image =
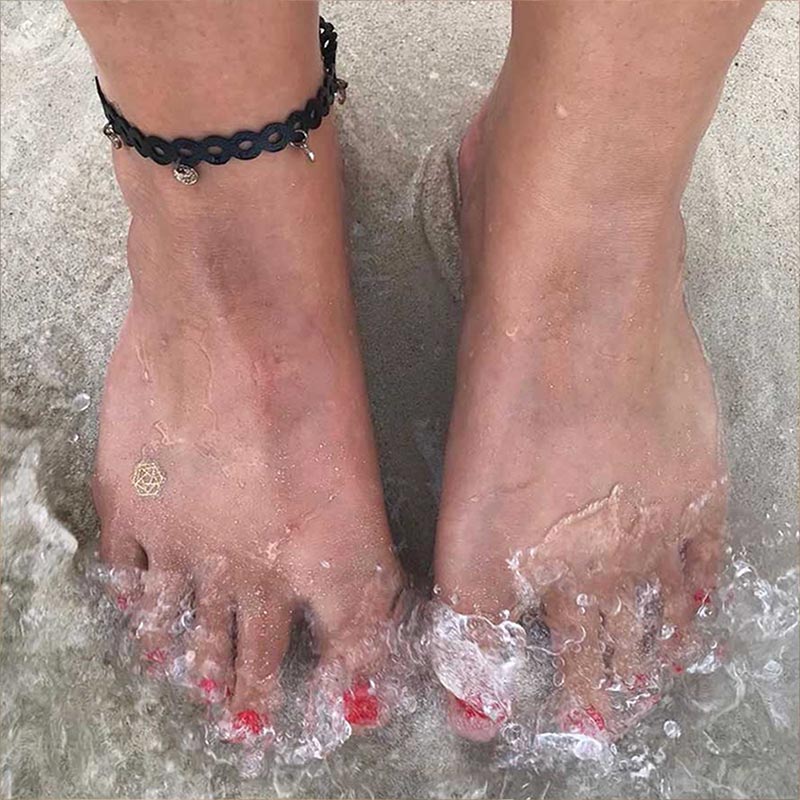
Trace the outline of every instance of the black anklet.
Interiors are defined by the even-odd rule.
[[[242,130],[229,137],[214,135],[198,140],[182,137],[169,141],[155,135],[145,135],[136,127],[130,124],[107,99],[100,88],[99,80],[95,78],[97,90],[108,122],[102,130],[117,150],[124,145],[135,147],[140,155],[162,165],[173,165],[173,176],[180,182],[191,186],[200,178],[195,166],[203,161],[216,165],[225,164],[233,157],[244,160],[255,158],[263,151],[278,152],[290,145],[302,150],[312,163],[315,157],[308,145],[309,130],[318,128],[329,111],[335,96],[341,104],[345,102],[347,82],[337,77],[335,67],[337,36],[333,25],[319,17],[320,46],[325,75],[315,97],[309,99],[304,108],[293,112],[282,122],[269,123],[259,131]]]

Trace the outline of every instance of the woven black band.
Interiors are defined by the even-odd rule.
[[[127,145],[133,147],[143,156],[163,165],[183,165],[192,167],[202,162],[218,165],[227,163],[231,158],[252,159],[264,151],[277,152],[292,144],[302,144],[307,138],[308,132],[319,127],[323,118],[327,115],[340,87],[335,68],[337,37],[334,26],[319,17],[320,46],[325,75],[315,97],[309,99],[304,108],[290,113],[285,121],[269,123],[258,131],[242,130],[229,137],[212,135],[199,140],[181,137],[170,141],[155,135],[146,135],[138,128],[128,122],[106,98],[96,77],[96,86],[106,117],[113,132]]]

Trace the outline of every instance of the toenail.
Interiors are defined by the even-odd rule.
[[[214,680],[208,677],[203,677],[198,683],[198,687],[202,690],[209,700],[212,700],[214,695],[216,695],[219,689],[219,684]]]
[[[475,720],[488,720],[497,724],[501,724],[506,721],[508,715],[505,710],[497,703],[493,704],[494,714],[486,712],[486,704],[480,696],[468,699],[464,699],[454,696],[456,705],[466,719]]]
[[[603,716],[592,704],[584,709],[585,714],[592,720],[598,731],[602,732],[606,730],[606,724]]]
[[[488,720],[489,718],[480,707],[475,705],[460,698],[456,697],[455,699],[457,707],[458,707],[466,718],[471,719],[477,719]]]
[[[604,717],[592,704],[582,709],[574,709],[566,714],[562,728],[567,732],[590,736],[605,732],[607,727]]]
[[[262,733],[266,726],[264,721],[259,713],[252,709],[247,709],[236,714],[233,723],[233,729],[240,732],[245,735],[248,733],[252,735],[256,736]]]
[[[163,665],[166,662],[167,656],[166,652],[162,648],[158,648],[146,652],[143,657],[151,663]]]
[[[693,598],[696,609],[699,608],[711,605],[711,591],[699,587],[694,593]]]
[[[644,689],[650,684],[650,678],[647,674],[639,673],[634,675],[634,679],[630,686],[631,690],[636,691]]]
[[[378,725],[380,712],[380,703],[373,686],[366,680],[358,680],[343,694],[345,720],[352,725],[367,727]]]

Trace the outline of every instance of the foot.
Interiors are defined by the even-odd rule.
[[[200,182],[191,188],[177,184],[169,172],[126,150],[115,154],[117,174],[132,214],[128,251],[133,283],[132,301],[107,373],[101,417],[94,498],[101,523],[100,556],[113,567],[141,569],[141,587],[126,589],[118,603],[129,612],[144,660],[169,672],[178,654],[197,696],[227,705],[232,739],[267,730],[281,702],[278,676],[293,621],[301,610],[312,620],[322,671],[337,670],[355,683],[338,698],[355,725],[371,725],[377,709],[352,700],[379,667],[375,630],[387,622],[400,582],[384,511],[347,274],[342,224],[339,165],[333,125],[327,122],[312,137],[317,159],[313,166],[295,149],[221,167],[203,167]],[[186,606],[194,607],[194,626],[181,637],[179,617]]]
[[[554,107],[551,121],[527,131],[511,121],[502,81],[462,143],[459,162],[462,195],[461,226],[465,305],[458,360],[457,386],[447,450],[435,566],[441,599],[463,614],[515,621],[537,619],[547,624],[560,668],[557,716],[565,730],[617,736],[646,704],[629,704],[627,714],[615,698],[651,687],[652,674],[663,661],[679,664],[682,645],[691,640],[691,620],[713,585],[724,521],[725,493],[715,396],[708,366],[684,304],[682,289],[684,231],[677,203],[685,170],[645,198],[627,168],[620,168],[618,187],[606,162],[567,160],[551,145],[566,112]],[[447,706],[455,730],[473,739],[489,739],[513,710],[513,698],[491,697],[465,687]]]

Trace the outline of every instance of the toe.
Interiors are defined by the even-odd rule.
[[[388,631],[393,622],[392,617],[394,605],[402,586],[399,570],[393,564],[376,572],[359,589],[347,590],[328,579],[329,591],[316,597],[313,606],[313,631],[320,658],[312,684],[312,691],[335,692],[337,696],[320,699],[321,704],[342,702],[345,718],[354,730],[374,728],[386,723],[390,716],[386,693],[386,662],[388,654]]]
[[[595,605],[584,609],[584,613],[571,597],[565,595],[549,598],[546,604],[547,611],[545,619],[552,632],[554,643],[563,661],[563,685],[558,704],[558,723],[564,732],[578,733],[602,740],[608,739],[612,710],[608,695],[605,689],[608,675],[608,638],[604,630],[600,611]]]
[[[234,729],[249,734],[259,734],[272,725],[272,718],[281,704],[279,677],[281,664],[288,645],[291,629],[291,608],[281,600],[267,598],[263,592],[254,591],[238,599],[236,610],[236,638],[235,683],[231,705]]]
[[[140,544],[124,526],[117,524],[110,523],[103,526],[100,538],[99,554],[102,561],[115,569],[147,569],[147,558],[144,550]]]
[[[159,569],[155,567],[145,571],[143,578],[144,587],[142,595],[132,615],[131,623],[143,660],[153,673],[168,670],[176,649],[176,640],[181,631],[179,627],[179,621],[183,612],[187,609],[190,592],[189,578],[183,572]]]
[[[429,613],[432,668],[444,689],[445,716],[453,731],[464,738],[478,742],[486,742],[493,738],[516,711],[525,659],[525,633],[518,625],[503,621],[499,610],[483,605],[479,608],[491,616],[474,613],[473,596],[460,598],[458,610],[442,603],[432,603]]]
[[[680,551],[683,569],[695,609],[708,608],[713,602],[713,593],[716,587],[723,545],[727,500],[726,488],[723,482],[716,485],[709,493],[687,509],[681,524],[684,536]]]
[[[483,703],[479,698],[477,701],[465,700],[457,697],[449,692],[445,692],[446,716],[448,723],[453,731],[460,736],[470,741],[481,743],[488,742],[495,738],[505,721],[504,715],[494,720],[484,709]]]
[[[205,702],[216,703],[224,701],[231,694],[234,683],[233,668],[234,603],[224,584],[214,580],[202,579],[197,581],[195,593],[195,626],[191,634],[191,646],[194,651],[194,658],[192,670],[192,680],[196,688],[195,696]]]
[[[662,664],[676,674],[683,672],[683,663],[687,654],[691,650],[694,638],[692,623],[696,608],[694,600],[694,593],[684,574],[681,552],[665,556],[662,562],[661,569],[663,587],[663,619],[659,639],[659,654]]]
[[[128,612],[140,597],[142,589],[142,572],[147,566],[147,558],[144,550],[127,526],[115,520],[103,520],[99,546],[99,558],[110,570],[104,581],[104,588],[111,600],[121,612]]]
[[[657,643],[663,617],[662,587],[659,581],[642,581],[633,586],[628,586],[614,597],[614,607],[603,604],[602,614],[603,634],[605,641],[606,666],[610,674],[629,683],[636,675],[647,674],[655,668],[657,661]]]

